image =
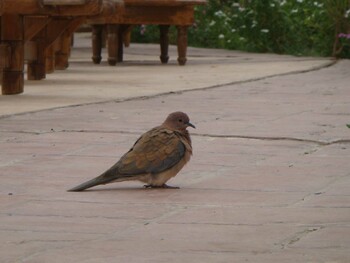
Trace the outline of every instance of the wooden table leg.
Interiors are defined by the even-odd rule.
[[[103,25],[92,25],[92,44],[93,54],[92,59],[94,64],[100,64],[100,63],[102,59],[101,53],[103,41]]]
[[[64,70],[68,68],[69,64],[68,60],[69,60],[70,53],[71,47],[72,36],[69,32],[65,31],[60,37],[59,42],[59,50],[55,55],[55,68],[60,70]]]
[[[126,27],[123,31],[123,43],[125,47],[129,47],[130,46],[131,38],[131,33],[133,26],[134,25],[125,25]]]
[[[160,32],[160,46],[161,52],[160,59],[163,64],[169,63],[168,62],[169,58],[168,54],[169,40],[168,32],[169,34],[169,25],[161,25],[159,26]]]
[[[4,14],[1,18],[1,35],[0,40],[10,47],[9,52],[10,52],[9,56],[10,60],[9,66],[3,69],[2,76],[2,94],[6,95],[23,93],[24,87],[24,28],[23,17],[19,15],[14,15]]]
[[[46,63],[45,61],[46,67],[46,73],[53,73],[55,69],[55,48],[53,44],[46,49]]]
[[[131,40],[126,38],[128,38],[128,36],[126,35],[130,27],[130,25],[122,24],[124,25],[118,25],[118,29],[117,27],[118,33],[118,62],[123,62],[123,58],[124,42],[125,44],[124,40],[129,41]]]
[[[27,79],[30,80],[38,80],[45,79],[46,77],[46,65],[45,67],[46,59],[45,55],[46,41],[46,27],[38,33],[33,40],[35,41],[37,50],[37,56],[36,60],[32,61],[28,61],[27,70]]]
[[[119,36],[118,28],[119,26],[115,24],[108,24],[107,27],[107,35],[108,55],[108,63],[113,66],[116,65],[116,64],[118,60],[118,55],[119,39],[118,34]]]
[[[177,29],[177,43],[178,57],[178,61],[179,65],[185,65],[185,64],[187,60],[186,56],[187,50],[187,26],[178,26]]]

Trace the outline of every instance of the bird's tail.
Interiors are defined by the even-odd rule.
[[[106,184],[116,179],[117,178],[110,177],[106,177],[105,174],[103,174],[99,176],[83,183],[73,188],[68,190],[70,192],[75,192],[82,191],[86,189],[90,188],[97,185]]]

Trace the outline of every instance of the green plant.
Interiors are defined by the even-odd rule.
[[[339,39],[339,33],[350,33],[350,0],[316,0],[312,1],[306,0],[208,0],[207,5],[195,7],[195,23],[189,29],[188,39],[189,45],[203,47],[233,49],[257,52],[270,52],[297,55],[328,56],[334,56],[350,58],[349,47],[344,43],[344,39]],[[144,42],[158,42],[159,36],[158,27],[147,26],[146,31],[142,36],[140,28],[135,28],[133,35],[133,40]],[[176,29],[170,28],[170,43],[176,43]]]
[[[332,22],[332,26],[334,31],[333,56],[342,56],[342,54],[346,41],[342,41],[339,37],[342,32],[350,32],[350,1],[346,0],[325,0],[325,5],[328,15]],[[350,53],[345,51],[345,53]]]

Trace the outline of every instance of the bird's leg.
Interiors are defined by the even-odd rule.
[[[145,188],[155,188],[170,189],[180,189],[180,187],[174,186],[170,186],[166,184],[164,184],[160,186],[156,186],[148,184],[149,185],[144,185]]]

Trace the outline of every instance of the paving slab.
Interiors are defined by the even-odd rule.
[[[137,46],[127,52],[125,63],[114,67],[90,64],[87,38],[81,35],[69,69],[63,72],[56,72],[43,81],[26,83],[25,93],[20,96],[0,96],[0,237],[0,261],[5,263],[20,262],[85,262],[251,262],[268,263],[275,262],[350,263],[350,130],[345,125],[350,122],[349,103],[350,61],[344,60],[334,63],[328,59],[306,58],[190,48],[189,64],[181,68],[173,62],[166,66],[158,65],[157,57],[158,47],[154,45]],[[197,129],[192,131],[194,155],[189,164],[168,183],[182,187],[178,190],[144,189],[139,182],[125,182],[101,186],[79,193],[65,192],[70,188],[101,173],[115,162],[133,143],[141,133],[160,123],[168,113],[177,110],[188,112]]]
[[[106,59],[107,55],[105,50],[102,51],[104,59],[100,65],[94,65],[91,60],[92,53],[91,44],[91,34],[83,33],[76,33],[75,38],[75,47],[72,51],[69,68],[63,71],[57,70],[52,74],[48,74],[45,80],[37,81],[25,81],[25,88],[24,93],[18,96],[0,96],[0,115],[4,115],[72,105],[76,105],[113,100],[123,100],[138,97],[223,85],[234,82],[248,81],[274,75],[311,70],[333,63],[333,59],[325,58],[295,57],[282,55],[264,54],[251,54],[237,51],[215,50],[188,47],[188,61],[185,67],[177,65],[177,52],[175,46],[170,46],[169,50],[170,62],[166,65],[159,62],[160,49],[158,45],[132,44],[129,48],[125,48],[124,62],[114,67],[108,65]]]

